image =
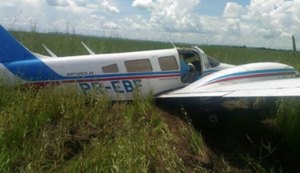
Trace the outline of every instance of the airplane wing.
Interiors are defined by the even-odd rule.
[[[293,78],[291,79],[281,79],[262,81],[258,81],[243,83],[228,84],[214,85],[199,85],[201,82],[195,82],[181,89],[174,91],[158,96],[158,98],[180,98],[197,97],[201,97],[205,98],[210,97],[223,97],[227,98],[250,97],[287,97],[300,96],[300,78]]]

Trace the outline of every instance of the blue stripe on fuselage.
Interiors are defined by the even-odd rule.
[[[285,73],[290,72],[295,72],[296,74],[296,70],[294,69],[281,68],[279,69],[273,69],[261,70],[257,70],[251,71],[241,72],[225,75],[218,78],[216,79],[228,78],[226,77],[242,76],[257,74],[261,74],[262,72],[262,74],[277,73],[281,72]]]
[[[15,75],[24,80],[31,82],[49,81],[49,82],[53,81],[74,80],[90,79],[103,78],[125,77],[127,77],[140,76],[141,78],[146,75],[161,75],[174,74],[178,74],[181,72],[179,71],[175,71],[153,72],[149,72],[127,73],[118,73],[110,74],[94,75],[72,76],[63,76],[57,73],[42,61],[40,59],[36,58],[28,60],[11,62],[7,63],[3,63],[5,67]]]
[[[274,74],[281,73],[285,74],[294,73],[296,74],[296,70],[295,69],[291,69],[282,68],[278,69],[272,69],[262,70],[258,70],[242,72],[234,73],[222,76],[219,77],[208,82],[208,83],[212,83],[216,81],[228,78],[242,76],[246,76],[258,74]]]
[[[6,63],[4,63],[4,66],[15,75],[24,80],[29,81],[35,81],[54,80],[60,80],[64,78],[64,77],[60,75],[53,70],[38,58],[36,58],[32,59],[23,61],[18,61]]]

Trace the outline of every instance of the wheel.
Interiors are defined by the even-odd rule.
[[[216,124],[220,122],[220,117],[218,115],[214,114],[209,114],[208,116],[207,114],[207,119],[209,123],[214,124]]]
[[[200,101],[198,97],[193,99],[189,98],[184,100],[182,98],[181,102],[187,114],[191,119],[192,123],[196,126],[202,127],[215,128],[221,127],[224,123],[226,114],[227,113],[225,109],[221,106],[220,107],[221,103],[215,101],[210,104],[201,104],[201,99]]]
[[[211,128],[219,128],[223,126],[225,122],[224,113],[223,111],[217,111],[215,112],[207,112],[206,117],[206,119],[205,126]]]

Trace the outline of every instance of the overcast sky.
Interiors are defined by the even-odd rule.
[[[81,34],[104,36],[116,36],[126,38],[131,38],[153,40],[179,42],[201,44],[236,45],[240,46],[288,49],[292,49],[291,36],[295,35],[297,42],[300,48],[300,0],[233,0],[229,1],[225,0],[0,0],[0,22],[6,29],[35,29],[42,32],[74,32]]]

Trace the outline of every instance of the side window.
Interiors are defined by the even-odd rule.
[[[165,56],[167,57],[162,57],[158,58],[158,60],[161,70],[165,71],[168,70],[175,70],[179,69],[178,64],[175,57],[173,56]]]
[[[152,71],[152,67],[151,63],[149,59],[139,59],[137,60],[133,60],[125,61],[125,65],[127,70],[127,72],[145,72]]]
[[[117,64],[113,64],[111,65],[103,66],[102,69],[103,72],[106,73],[114,73],[119,72],[119,70]]]

